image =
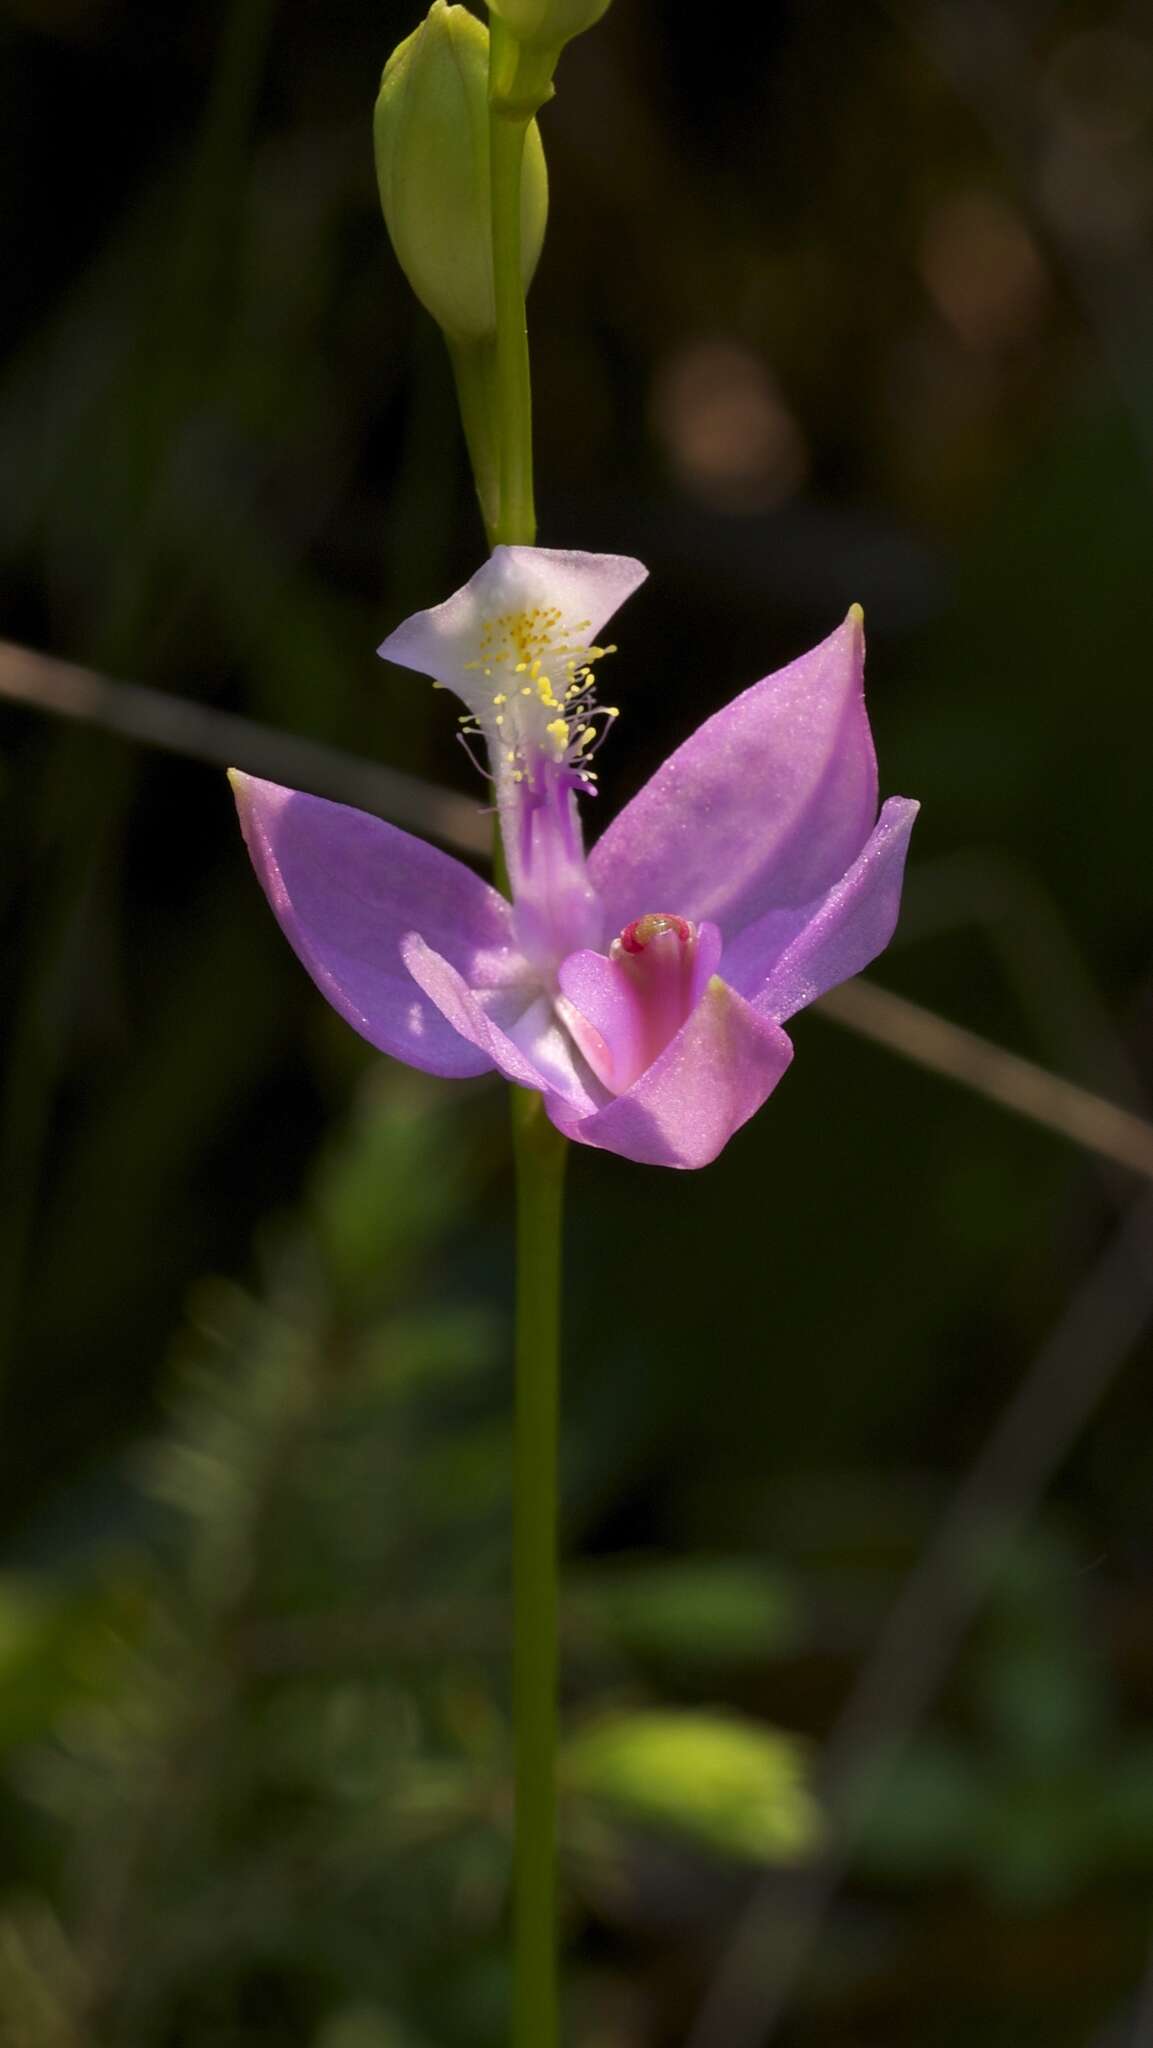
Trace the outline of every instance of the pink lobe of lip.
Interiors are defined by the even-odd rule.
[[[707,923],[699,927],[671,913],[649,913],[627,924],[606,955],[587,949],[573,953],[560,965],[559,976],[565,1021],[594,1074],[613,1094],[623,1094],[658,1058],[691,1015],[720,960],[721,940],[717,927]]]

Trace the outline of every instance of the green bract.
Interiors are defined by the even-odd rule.
[[[414,291],[451,340],[482,340],[495,334],[489,183],[488,32],[465,7],[435,0],[425,22],[395,50],[384,70],[374,120],[376,164],[383,213],[396,254]],[[547,215],[547,175],[539,133],[534,121],[526,133],[523,170],[522,235],[524,281],[527,288],[540,254]]]
[[[592,27],[607,10],[610,0],[487,0],[491,12],[502,20],[523,45],[544,50],[558,50],[575,36]]]

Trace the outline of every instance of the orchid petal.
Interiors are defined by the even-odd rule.
[[[589,855],[589,872],[604,904],[610,929],[647,910],[667,909],[694,921],[714,919],[729,938],[774,907],[806,905],[827,890],[861,851],[877,815],[876,766],[863,698],[863,633],[855,608],[837,631],[813,650],[751,688],[703,724],[664,764],[606,830]]]
[[[692,936],[691,969],[686,983],[684,967],[674,967],[671,989],[647,989],[623,961],[590,949],[576,950],[562,962],[558,971],[562,1014],[568,1029],[599,1082],[620,1094],[653,1062],[700,1000],[719,964],[723,947],[719,928],[705,921]]]
[[[507,1079],[528,1089],[553,1093],[577,1114],[587,1114],[597,1106],[576,1072],[551,1006],[527,992],[517,1017],[506,1029],[486,1008],[458,970],[419,935],[411,932],[401,943],[402,956],[410,974],[451,1027],[486,1056],[483,1064],[496,1066]]]
[[[486,709],[492,697],[476,660],[484,623],[505,616],[555,606],[570,629],[592,638],[649,573],[639,561],[621,556],[501,545],[461,589],[439,606],[414,614],[394,631],[377,650],[383,658],[433,678],[455,691],[472,709]]]
[[[581,1108],[582,1113],[591,1113],[604,1098],[602,1093],[591,1093],[586,1078],[578,1068],[578,1047],[567,1031],[551,996],[539,995],[507,1027],[507,1033],[517,1047],[528,1055],[534,1067],[543,1078],[546,1092],[553,1091]],[[483,1003],[490,1017],[503,1006],[498,1002],[491,1007]]]
[[[887,946],[897,921],[908,841],[920,805],[911,799],[892,798],[884,806],[876,828],[855,863],[824,897],[801,913],[787,912],[794,928],[786,934],[780,926],[781,913],[770,913],[766,920],[745,930],[726,951],[726,972],[760,1012],[782,1022],[829,989],[857,974]]]
[[[570,1138],[642,1163],[694,1169],[708,1164],[770,1094],[790,1063],[793,1049],[787,1034],[715,976],[694,1011],[661,1055],[629,1089],[590,1115],[578,1116],[555,1095],[545,1098],[551,1120]]]
[[[487,1071],[494,1061],[468,1034],[460,1035],[438,1006],[424,1000],[403,962],[400,941],[416,927],[427,933],[474,986],[499,988],[524,970],[512,938],[511,910],[505,899],[454,858],[366,813],[235,772],[232,778],[243,832],[258,876],[285,936],[328,1001],[370,1044],[414,1066],[442,1076],[463,1077]]]
[[[581,949],[570,954],[561,964],[558,973],[564,1022],[591,1069],[606,1088],[614,1088],[614,1076],[627,1075],[640,1063],[645,1024],[638,989],[611,958],[593,949]]]
[[[698,1002],[719,966],[724,947],[723,936],[718,926],[707,920],[698,925],[691,994],[691,1000],[694,1006]]]

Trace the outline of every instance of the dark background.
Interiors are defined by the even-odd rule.
[[[504,1669],[510,1183],[501,1094],[386,1071],[324,1006],[277,933],[246,862],[219,772],[12,706],[0,716],[0,1352],[0,2040],[8,2047],[480,2048],[503,2040],[508,1737]],[[689,1710],[684,1767],[658,1789],[575,1758],[565,1841],[573,2048],[678,2048],[755,1887],[769,1916],[727,2005],[691,2048],[766,2041],[815,1842],[789,1774],[811,1772],[866,1667],[874,1706],[848,1763],[857,1785],[890,1759],[772,2039],[824,2048],[1137,2046],[1153,1887],[1152,1221],[1135,1178],[813,1014],[796,1020],[797,1062],[777,1096],[707,1173],[678,1177],[577,1150],[571,1168],[565,1436],[571,1723]],[[1153,534],[1153,21],[1143,5],[954,0],[682,8],[624,0],[566,56],[543,125],[553,197],[532,306],[541,541],[639,554],[652,578],[619,621],[603,802],[615,807],[699,719],[864,604],[882,789],[922,799],[904,921],[876,979],[1137,1110],[1151,1079],[1150,579]],[[41,651],[474,790],[442,699],[373,656],[383,632],[469,575],[482,550],[441,341],[394,266],[376,205],[369,114],[382,61],[416,19],[394,0],[2,0],[0,572],[7,635]],[[1035,1404],[960,1520],[904,1636],[876,1652],[885,1617],[1027,1373]],[[734,1740],[729,1793],[704,1768],[702,1714]],[[750,1852],[741,1820],[762,1800],[765,1838]]]

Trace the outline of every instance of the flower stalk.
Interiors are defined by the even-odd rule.
[[[490,157],[493,278],[496,312],[496,362],[495,391],[500,490],[499,518],[488,534],[490,547],[501,542],[533,544],[536,536],[533,470],[530,366],[521,249],[522,223],[522,178],[526,135],[535,108],[516,97],[518,51],[515,39],[496,15],[490,26]]]
[[[515,1388],[513,1487],[513,1718],[515,1761],[513,2048],[557,2048],[560,2032],[557,1916],[558,1550],[559,1393],[563,1196],[567,1141],[550,1122],[539,1094],[513,1085],[511,1095],[517,1206]],[[490,177],[493,273],[496,325],[493,391],[499,513],[490,525],[484,491],[480,492],[490,544],[533,544],[536,536],[530,366],[522,256],[522,181],[526,136],[535,107],[514,100],[520,54],[516,39],[495,13],[490,24]],[[496,827],[497,880],[507,888],[508,857]]]
[[[496,371],[496,341],[485,339],[449,338],[448,344],[460,415],[481,514],[490,546],[501,525],[501,480],[497,434]]]
[[[567,1142],[546,1116],[539,1095],[514,1087],[512,1105],[517,1187],[516,1411],[514,1457],[514,1611],[513,1700],[516,1753],[516,1830],[514,1864],[514,2048],[556,2048],[559,2032],[557,1965],[556,1774],[558,1663],[558,1481],[560,1301],[563,1187]]]

